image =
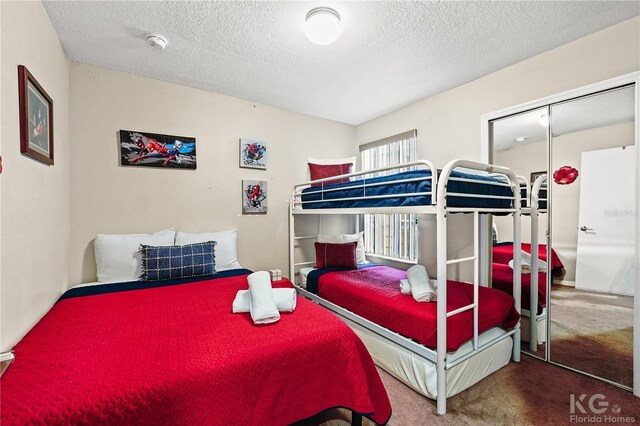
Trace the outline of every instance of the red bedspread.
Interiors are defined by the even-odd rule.
[[[513,244],[493,246],[493,263],[498,263],[507,265],[513,258]],[[552,249],[551,263],[550,265],[551,269],[555,275],[560,274],[564,266],[554,249]],[[539,254],[538,258],[546,262],[547,262],[547,246],[543,244],[539,244]],[[522,250],[528,253],[531,253],[531,244],[527,243],[522,243],[521,246]]]
[[[232,300],[238,290],[247,288],[246,275],[170,286],[67,299],[58,302],[15,348],[16,360],[1,379],[1,425],[46,424],[106,424],[151,425],[167,424],[218,425],[284,425],[306,418],[331,407],[343,406],[366,415],[378,423],[385,423],[391,415],[390,404],[376,369],[363,344],[348,327],[331,313],[299,297],[295,312],[283,315],[278,323],[255,327],[248,314],[231,314]],[[285,279],[279,286],[291,286]]]
[[[350,271],[337,271],[324,274],[319,279],[319,296],[382,326],[413,339],[426,346],[435,348],[437,343],[437,303],[430,302],[422,303],[416,302],[411,296],[401,294],[399,287],[399,280],[408,277],[404,271],[384,266],[376,266]],[[513,298],[505,293],[490,288],[479,287],[479,333],[499,325],[507,330],[516,325],[520,316],[515,309]],[[447,350],[451,352],[457,350],[460,346],[473,337],[473,311],[470,310],[447,319]],[[473,285],[449,280],[447,290],[447,311],[452,311],[466,305],[473,303]]]
[[[492,263],[492,287],[511,295],[513,294],[513,270],[508,265],[497,263]],[[531,274],[521,274],[521,280],[522,308],[530,310],[530,296]],[[546,273],[540,272],[538,275],[538,314],[542,313],[542,308],[546,306]]]

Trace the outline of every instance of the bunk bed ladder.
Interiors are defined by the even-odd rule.
[[[473,212],[474,232],[474,239],[473,244],[474,256],[448,260],[446,235],[447,231],[447,219],[446,206],[439,203],[438,207],[437,230],[437,251],[438,263],[437,267],[438,277],[437,296],[438,300],[437,309],[438,319],[437,350],[437,408],[439,414],[446,414],[446,377],[447,361],[446,357],[447,351],[446,343],[447,339],[447,329],[446,319],[466,311],[473,309],[473,353],[479,349],[478,340],[479,329],[478,324],[478,315],[479,305],[478,301],[479,291],[479,252],[480,248],[479,233],[479,211]],[[446,301],[447,275],[447,269],[448,265],[463,263],[473,261],[474,266],[473,285],[473,303],[449,312],[446,311],[446,304],[439,301]]]
[[[437,245],[436,253],[437,257],[437,356],[436,360],[437,372],[437,394],[436,398],[437,410],[439,414],[446,414],[447,364],[447,318],[469,310],[473,308],[473,351],[455,362],[454,366],[468,358],[479,350],[478,337],[478,299],[480,276],[479,254],[480,244],[479,209],[473,210],[474,232],[474,256],[447,260],[447,195],[457,196],[461,194],[447,192],[447,182],[452,171],[458,167],[465,167],[483,170],[483,164],[461,160],[453,160],[446,165],[441,172],[438,184],[436,209]],[[473,303],[447,313],[447,269],[448,265],[461,263],[469,261],[474,261],[474,271],[473,282],[474,290]],[[520,313],[521,309],[520,299],[521,295],[521,258],[520,254],[521,240],[521,224],[520,185],[516,176],[510,170],[497,166],[487,166],[489,172],[495,171],[505,174],[509,179],[514,194],[512,215],[513,219],[514,253],[513,295],[516,310]],[[516,362],[520,362],[520,325],[517,323],[513,338],[512,360]]]

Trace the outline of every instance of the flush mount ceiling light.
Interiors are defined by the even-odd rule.
[[[165,49],[168,43],[168,42],[167,38],[159,34],[149,34],[146,38],[149,44],[153,47],[157,47],[163,50]]]
[[[312,9],[308,12],[305,18],[305,32],[310,41],[318,45],[323,46],[331,44],[339,38],[341,31],[341,19],[339,14],[336,10],[326,7],[320,7]]]
[[[517,142],[523,142],[528,138],[526,137],[520,136],[522,137],[518,137],[514,140]]]

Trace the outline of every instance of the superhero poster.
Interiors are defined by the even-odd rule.
[[[267,214],[267,181],[251,180],[242,180],[242,214]]]
[[[196,138],[148,133],[125,130],[120,130],[120,141],[121,165],[126,166],[136,166],[157,167],[191,169],[196,169]]]
[[[248,139],[240,139],[240,167],[245,168],[261,169],[266,170],[267,168],[267,146],[264,142]]]

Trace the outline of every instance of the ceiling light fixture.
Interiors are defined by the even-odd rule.
[[[305,18],[305,32],[310,41],[321,46],[329,45],[335,42],[339,37],[341,33],[341,19],[339,13],[334,9],[326,7],[320,7],[312,9],[308,12]]]
[[[520,137],[518,137],[514,140],[517,142],[524,142],[527,138],[522,136]]]
[[[149,43],[151,46],[160,48],[161,50],[165,49],[168,43],[168,42],[167,38],[159,34],[149,34],[146,38]]]

